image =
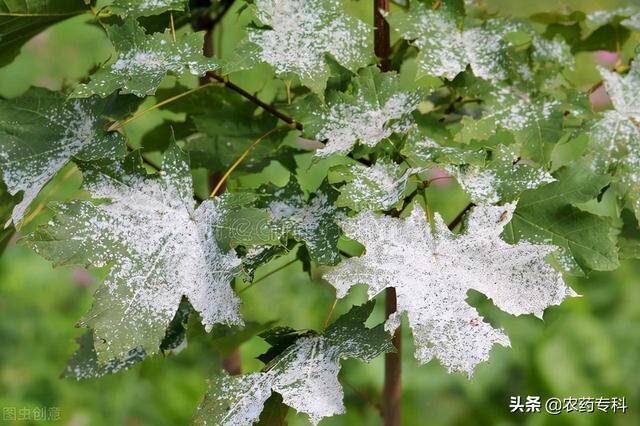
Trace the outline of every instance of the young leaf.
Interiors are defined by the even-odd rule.
[[[4,100],[0,99],[0,171],[10,194],[14,195],[22,192],[22,199],[13,210],[12,220],[15,225],[19,223],[29,205],[48,181],[74,157],[86,160],[93,160],[101,158],[113,158],[124,155],[126,151],[123,135],[116,132],[107,132],[106,128],[112,115],[122,116],[138,104],[125,97],[117,99],[113,97],[106,99],[93,98],[67,101],[61,93],[55,92],[40,88],[32,88],[23,95],[14,99]]]
[[[326,57],[328,53],[340,64],[353,72],[369,63],[372,57],[370,30],[364,23],[346,14],[342,9],[341,2],[337,0],[255,0],[252,7],[255,17],[262,27],[247,27],[248,42],[241,46],[226,67],[228,71],[249,68],[258,62],[266,62],[274,67],[277,75],[288,80],[293,76],[299,77],[301,83],[320,95],[324,91],[330,72]]]
[[[205,57],[202,52],[202,33],[187,33],[175,42],[168,33],[147,34],[134,18],[129,18],[121,25],[112,25],[107,27],[107,32],[113,44],[117,54],[114,60],[97,71],[88,83],[77,86],[72,95],[78,97],[86,97],[96,94],[104,97],[119,89],[121,94],[131,93],[141,97],[153,94],[167,74],[180,75],[187,73],[198,76],[204,75],[208,71],[216,69],[218,65],[216,59]]]
[[[176,10],[180,11],[185,9],[186,4],[186,0],[114,0],[109,9],[122,16],[146,16],[157,15],[170,10]]]
[[[400,91],[398,77],[393,73],[382,73],[375,67],[369,67],[360,71],[358,77],[353,79],[351,90],[344,92],[331,91],[327,94],[326,104],[314,97],[305,98],[297,107],[299,119],[305,126],[305,132],[320,141],[327,141],[326,146],[316,151],[316,155],[324,157],[336,153],[345,153],[351,150],[357,141],[368,146],[374,146],[395,132],[400,133],[406,132],[411,126],[413,122],[410,115],[417,107],[421,99],[420,95],[416,92]]]
[[[354,162],[348,165],[342,165],[332,168],[329,174],[330,183],[345,181],[348,183],[339,188],[340,194],[336,201],[336,206],[349,208],[356,211],[369,210],[387,210],[394,206],[401,198],[407,186],[408,179],[415,170],[409,169],[402,170],[399,165],[385,158],[381,158],[373,166],[366,166],[360,163]]]
[[[549,245],[535,245],[524,241],[511,246],[499,238],[500,232],[509,221],[516,205],[512,203],[504,206],[488,207],[476,207],[469,216],[465,233],[453,234],[447,227],[440,216],[436,214],[434,227],[427,222],[424,211],[416,205],[408,219],[399,219],[386,216],[377,217],[369,211],[341,222],[347,236],[365,245],[366,253],[360,257],[347,259],[327,273],[324,278],[337,288],[337,297],[344,297],[352,286],[362,282],[369,286],[369,299],[388,287],[395,287],[398,300],[398,311],[386,321],[385,329],[392,332],[399,326],[402,313],[407,312],[416,347],[415,357],[423,363],[437,357],[450,371],[466,371],[471,377],[475,365],[488,359],[492,344],[510,345],[507,336],[484,321],[477,311],[466,303],[468,289],[474,289],[483,293],[504,311],[514,315],[533,313],[540,318],[545,308],[562,302],[566,296],[576,295],[563,283],[561,274],[548,265],[543,258],[557,248]]]
[[[285,187],[276,189],[265,187],[260,191],[266,195],[260,199],[257,206],[267,208],[273,219],[273,227],[291,235],[297,240],[305,243],[312,258],[322,265],[335,264],[340,258],[337,245],[340,234],[340,229],[336,222],[344,213],[334,205],[338,193],[326,183],[306,200],[304,194],[295,180],[291,179]]]
[[[479,164],[468,164],[448,166],[444,169],[454,176],[463,189],[468,193],[473,203],[478,204],[495,204],[501,202],[509,202],[517,199],[523,191],[537,187],[555,180],[550,174],[541,168],[522,162],[519,157],[517,147],[511,146],[498,146],[492,152],[492,159]]]
[[[503,235],[506,241],[513,243],[524,240],[540,243],[551,243],[564,248],[584,272],[592,270],[614,270],[618,265],[617,253],[614,241],[610,235],[610,227],[606,219],[581,210],[572,205],[593,200],[608,183],[610,178],[606,176],[594,174],[586,164],[579,162],[569,167],[562,168],[555,175],[557,181],[533,190],[523,192],[520,198],[512,220],[507,226]]]
[[[324,418],[344,412],[342,389],[338,380],[341,359],[356,358],[368,362],[382,353],[393,351],[388,335],[380,325],[370,329],[365,327],[364,322],[373,310],[373,303],[355,307],[348,313],[341,317],[321,335],[306,335],[299,338],[265,367],[265,371],[238,376],[218,375],[210,381],[209,391],[195,414],[195,424],[200,425],[214,424],[219,425],[250,426],[258,419],[265,403],[273,392],[280,394],[284,403],[302,413],[307,414],[314,425]]]
[[[223,220],[228,211],[221,207],[218,200],[206,200],[197,209],[193,199],[191,177],[186,157],[175,145],[165,153],[161,176],[147,176],[138,156],[132,153],[124,163],[83,164],[85,187],[94,198],[106,202],[77,201],[53,204],[56,216],[52,222],[26,238],[26,242],[40,254],[58,263],[79,263],[99,266],[112,265],[104,284],[97,290],[92,310],[80,323],[93,329],[96,352],[100,361],[124,357],[130,348],[140,347],[150,354],[157,352],[166,330],[184,295],[199,313],[207,331],[216,323],[243,324],[238,312],[239,301],[230,286],[231,279],[239,273],[240,260],[233,251],[223,252],[215,239],[215,225]]]

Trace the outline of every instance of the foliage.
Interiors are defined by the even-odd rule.
[[[114,0],[89,4],[74,2],[26,7],[7,2],[0,9],[0,32],[0,65],[9,63],[25,40],[63,17],[89,12],[114,49],[87,78],[59,91],[34,87],[16,98],[0,99],[0,162],[3,229],[0,250],[16,229],[28,230],[21,242],[57,265],[81,265],[107,271],[90,310],[78,324],[86,329],[65,373],[78,379],[103,376],[200,340],[213,339],[211,350],[225,355],[258,334],[272,346],[261,358],[266,367],[237,377],[216,373],[193,420],[200,424],[283,424],[287,406],[308,415],[312,423],[344,411],[338,372],[345,357],[367,361],[394,349],[389,340],[406,313],[420,363],[436,358],[449,370],[472,375],[477,364],[490,358],[493,344],[510,345],[507,331],[491,324],[467,298],[470,289],[481,293],[506,314],[542,316],[545,309],[577,294],[567,283],[571,276],[617,269],[620,257],[637,257],[637,221],[640,217],[639,126],[640,62],[633,58],[640,11],[631,7],[604,12],[533,15],[530,20],[495,17],[484,6],[462,1],[414,1],[383,14],[394,32],[389,71],[381,71],[372,49],[372,29],[336,0],[249,0],[236,9],[246,35],[229,55],[205,57],[201,20],[216,24],[233,2],[152,1]],[[342,299],[355,284],[367,284],[369,302],[332,322],[333,307],[320,332],[244,321],[239,294],[260,282],[255,271],[291,255],[309,274],[322,274]],[[613,107],[604,110],[591,104],[588,91],[569,78],[582,51],[616,50],[616,64],[596,70]],[[65,168],[81,172],[84,184],[73,197],[47,204],[47,185]],[[446,186],[464,192],[468,206],[448,225],[430,190]],[[397,288],[398,312],[371,328],[364,325],[384,288]],[[164,120],[136,140],[134,121],[159,108]],[[265,76],[261,87],[244,90],[241,83],[245,74]],[[208,176],[210,197],[202,197],[197,175]],[[263,179],[273,167],[281,169],[281,179]],[[34,227],[42,215],[50,220]]]

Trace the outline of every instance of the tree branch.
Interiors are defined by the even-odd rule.
[[[384,426],[400,426],[401,416],[401,327],[398,327],[393,336],[392,343],[396,349],[395,353],[385,353],[385,374],[383,394]],[[374,47],[375,53],[379,60],[379,67],[383,72],[389,70],[390,64],[389,58],[391,51],[389,26],[381,12],[389,10],[389,0],[374,0]],[[387,319],[397,311],[397,297],[395,288],[386,288],[385,293],[385,313]]]
[[[223,84],[227,88],[241,95],[246,99],[260,107],[274,116],[299,130],[303,130],[303,125],[294,119],[271,106],[230,81],[227,76],[221,76],[210,70],[205,78],[215,80]]]

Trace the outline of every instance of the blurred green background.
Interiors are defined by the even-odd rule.
[[[479,294],[470,294],[470,300],[492,324],[505,328],[512,342],[512,348],[494,347],[490,362],[479,365],[472,380],[461,374],[449,374],[435,361],[420,367],[413,358],[411,337],[407,331],[403,337],[403,425],[640,425],[640,261],[625,261],[618,271],[569,280],[574,289],[583,296],[546,310],[544,322],[529,316],[515,318],[500,312]],[[58,406],[61,419],[46,424],[76,425],[186,425],[206,389],[205,378],[219,369],[219,357],[206,348],[205,342],[193,341],[180,354],[149,359],[127,371],[97,380],[80,381],[58,378],[75,347],[74,339],[83,333],[72,325],[90,308],[92,295],[105,272],[66,267],[57,269],[22,246],[13,242],[0,259],[0,407],[34,409]],[[59,89],[74,83],[111,54],[111,47],[100,29],[89,24],[88,15],[60,23],[30,41],[15,62],[0,70],[0,96],[17,96],[32,85]],[[275,273],[242,295],[244,318],[257,321],[278,320],[281,324],[301,328],[320,328],[335,295],[332,287],[318,278],[310,280],[297,262]],[[347,414],[324,420],[323,425],[382,425],[376,406],[380,401],[383,365],[382,357],[367,365],[346,360],[340,377],[344,386]],[[509,398],[517,396],[538,395],[542,397],[626,397],[629,408],[626,414],[509,414]],[[590,10],[615,7],[629,3],[612,0],[535,1],[493,0],[485,2],[501,15],[526,16],[536,12],[569,9]],[[268,100],[285,90],[266,68],[234,75],[233,79]],[[226,17],[220,30],[216,32],[216,49],[223,57],[242,36],[242,21],[232,12]],[[48,185],[36,202],[45,202],[53,191],[55,200],[77,196],[80,179],[77,174],[66,180],[58,179]],[[598,81],[593,54],[581,54],[571,78],[584,89]],[[445,217],[453,217],[467,201],[451,197],[449,188],[432,188],[430,198]],[[135,146],[143,134],[169,114],[156,111],[126,128]],[[267,345],[256,337],[242,347],[243,368],[246,372],[262,367],[255,358]],[[252,186],[267,178],[283,181],[282,168],[274,164],[258,177],[232,179],[231,186]],[[364,288],[360,288],[338,304],[336,315],[365,300]],[[370,1],[350,4],[350,9],[370,22]],[[287,263],[291,258],[281,258],[257,271],[258,278]],[[308,424],[304,418],[290,411],[289,420],[292,425]],[[204,173],[196,172],[198,189],[205,191]],[[377,306],[371,324],[382,320],[381,306]],[[47,218],[45,214],[21,231],[26,232]],[[4,422],[8,424],[41,424],[35,421]],[[314,270],[313,277],[319,277],[322,271]]]

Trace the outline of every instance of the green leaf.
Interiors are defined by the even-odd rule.
[[[79,347],[69,360],[63,373],[63,377],[71,377],[77,380],[97,378],[125,370],[141,361],[145,359],[147,355],[144,350],[139,347],[130,351],[121,358],[113,358],[103,363],[99,362],[94,346],[94,340],[93,331],[89,330],[79,337],[77,340]]]
[[[319,95],[324,91],[330,72],[326,55],[330,55],[341,65],[353,72],[369,63],[372,59],[371,29],[362,22],[346,14],[342,9],[341,2],[334,0],[317,0],[301,2],[294,0],[255,0],[251,7],[259,27],[247,27],[248,39],[236,52],[225,66],[227,72],[250,68],[257,63],[266,62],[273,66],[278,76],[288,80],[295,76],[306,86]]]
[[[416,109],[421,99],[420,94],[416,91],[405,91],[400,89],[398,76],[394,73],[381,73],[377,67],[369,67],[360,71],[357,77],[352,80],[351,85],[346,92],[331,91],[327,94],[325,103],[313,96],[306,97],[295,106],[297,120],[303,123],[305,133],[320,141],[327,141],[326,146],[316,151],[316,155],[325,157],[332,154],[349,152],[357,142],[372,147],[395,133],[405,133],[413,123],[410,113]]]
[[[341,234],[340,229],[336,222],[344,213],[334,205],[338,194],[326,182],[306,200],[297,182],[292,180],[283,188],[264,187],[259,191],[263,195],[256,205],[267,209],[272,217],[272,226],[275,231],[290,235],[295,239],[305,243],[312,258],[321,265],[334,264],[341,258],[337,247],[338,240]]]
[[[640,101],[637,95],[640,90],[640,62],[636,59],[632,64],[628,74],[623,76],[600,67],[599,70],[603,78],[604,85],[614,106],[614,110],[605,111],[600,119],[594,123],[589,131],[590,147],[589,153],[594,169],[602,173],[612,172],[617,191],[626,198],[638,218],[640,218],[640,158],[638,154],[640,150]]]
[[[408,180],[414,169],[403,169],[397,164],[385,158],[381,158],[373,166],[366,166],[358,162],[354,162],[348,165],[340,165],[332,168],[329,173],[329,183],[348,182],[339,188],[340,194],[336,201],[336,206],[349,208],[356,211],[369,210],[388,210],[400,201],[407,187]]]
[[[476,76],[492,82],[504,81],[510,78],[520,81],[526,81],[531,78],[532,70],[528,62],[528,47],[532,46],[534,67],[539,67],[541,62],[554,62],[560,67],[570,67],[573,62],[569,47],[562,38],[544,39],[536,33],[531,25],[522,21],[510,21],[503,19],[489,19],[484,21],[482,25],[461,29],[461,12],[450,8],[440,8],[433,10],[425,4],[413,2],[411,10],[390,13],[386,18],[390,25],[406,39],[411,41],[419,50],[417,59],[419,68],[417,79],[425,75],[445,78],[452,80],[469,66]],[[514,54],[523,51],[523,55]]]
[[[194,420],[196,425],[215,424],[231,424],[239,426],[249,426],[259,419],[265,403],[274,391],[280,394],[285,404],[299,412],[307,414],[313,424],[317,424],[321,419],[344,412],[342,389],[338,381],[338,375],[341,359],[355,358],[368,362],[383,353],[393,351],[389,336],[380,325],[369,329],[363,324],[373,310],[373,302],[355,307],[348,313],[341,317],[321,335],[309,334],[300,337],[267,365],[263,371],[239,376],[217,375],[210,380],[208,393],[196,412]]]
[[[121,25],[109,25],[106,29],[116,51],[115,58],[92,75],[90,82],[77,86],[72,95],[78,97],[86,97],[96,94],[104,97],[118,90],[123,94],[131,93],[141,97],[154,93],[167,74],[180,76],[187,73],[198,76],[204,75],[208,71],[216,69],[218,64],[215,59],[204,57],[202,50],[203,33],[187,33],[174,42],[170,33],[148,35],[134,18],[129,18]]]
[[[618,257],[614,240],[610,233],[610,226],[606,219],[594,215],[579,209],[572,204],[584,203],[597,197],[603,187],[609,183],[610,177],[594,174],[586,163],[578,162],[569,167],[561,168],[554,176],[557,181],[523,193],[519,200],[511,222],[506,226],[503,236],[506,241],[513,243],[524,240],[536,243],[550,242],[567,250],[584,273],[593,270],[612,270],[618,267]]]
[[[206,329],[210,330],[214,324],[243,324],[238,312],[239,301],[230,286],[231,279],[240,273],[240,260],[232,251],[224,252],[216,242],[215,227],[230,212],[219,204],[220,200],[207,200],[196,208],[193,198],[191,177],[186,156],[175,145],[165,153],[161,175],[147,175],[137,153],[128,156],[123,163],[83,163],[84,186],[95,199],[103,202],[79,201],[52,204],[56,216],[51,222],[25,238],[27,244],[37,252],[58,264],[85,264],[99,267],[111,265],[104,284],[97,290],[92,308],[81,324],[94,330],[95,348],[100,362],[125,356],[130,348],[141,347],[149,355],[158,351],[168,326],[174,317],[184,295],[199,314]]]
[[[242,327],[234,326],[230,327],[218,325],[214,327],[212,333],[215,337],[211,341],[211,347],[223,356],[227,356],[233,352],[236,348],[240,347],[243,343],[273,327],[276,321],[270,321],[265,323],[249,322]]]
[[[288,411],[288,407],[283,403],[283,399],[281,395],[277,393],[273,393],[266,401],[258,422],[254,424],[257,426],[287,426],[286,419]]]
[[[186,0],[114,0],[110,6],[110,10],[119,15],[124,16],[146,16],[157,15],[167,11],[181,11],[185,9],[186,4]]]
[[[53,1],[31,0],[5,0],[0,3],[0,67],[7,65],[18,55],[22,46],[34,36],[55,23],[89,11],[87,4],[82,0],[57,0]]]
[[[527,163],[520,160],[518,146],[499,146],[491,151],[491,159],[476,163],[449,166],[444,169],[453,175],[461,186],[469,195],[474,204],[493,204],[510,202],[518,198],[523,191],[537,187],[555,180],[550,174],[543,169]]]
[[[449,371],[462,371],[471,376],[476,365],[489,359],[490,350],[496,343],[507,347],[510,341],[505,333],[489,324],[467,300],[469,288],[484,293],[500,309],[513,315],[532,314],[541,317],[548,306],[560,304],[566,297],[576,294],[562,282],[562,276],[545,261],[545,257],[558,249],[550,244],[536,245],[526,242],[510,245],[503,241],[499,236],[513,214],[515,202],[501,206],[477,206],[472,209],[461,234],[452,233],[438,213],[431,222],[422,207],[416,204],[407,218],[398,218],[366,212],[344,219],[341,224],[347,237],[359,242],[366,247],[363,254],[345,260],[324,274],[324,278],[336,288],[338,298],[344,298],[354,285],[367,283],[369,300],[387,288],[394,287],[397,295],[397,311],[388,318],[384,329],[393,333],[401,324],[402,315],[406,312],[416,348],[414,357],[424,364],[437,357]],[[345,334],[354,332],[345,328]]]
[[[130,112],[138,104],[128,97],[100,99],[95,97],[81,100],[66,100],[61,93],[39,88],[32,88],[23,95],[14,99],[4,100],[0,99],[0,171],[11,195],[22,193],[22,199],[13,210],[12,220],[15,225],[21,221],[29,205],[48,181],[74,157],[86,160],[93,160],[101,158],[114,158],[124,155],[126,148],[123,135],[116,132],[107,132],[106,128],[109,122]]]

